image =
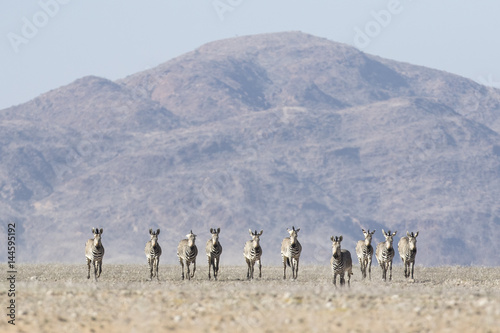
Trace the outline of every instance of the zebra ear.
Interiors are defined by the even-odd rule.
[[[159,235],[160,231],[160,229],[157,229],[156,235]]]
[[[295,230],[297,233],[300,231],[300,228],[299,228]]]
[[[152,229],[150,227],[149,232],[151,236],[153,233]]]
[[[398,231],[393,231],[395,232],[391,235],[394,236],[395,236],[397,232]]]
[[[213,234],[213,228],[210,228],[210,233]]]
[[[406,236],[407,234],[407,237],[412,237],[412,236],[407,230]]]
[[[99,233],[102,234],[103,232],[103,228],[101,228]]]
[[[333,243],[334,240],[334,236],[331,236],[330,239]]]
[[[418,236],[419,232],[417,231],[414,236],[416,238]]]
[[[341,242],[343,240],[343,236],[341,235],[339,238],[339,242]]]
[[[253,235],[253,233],[251,229],[249,229],[249,232],[252,237]]]
[[[385,235],[387,235],[385,231],[383,230],[385,229],[382,229],[382,233]]]
[[[217,228],[217,234],[221,233],[220,232],[220,228],[221,227]]]
[[[261,236],[263,234],[263,230],[262,229],[258,235]]]
[[[374,234],[376,230],[374,230],[370,233],[373,235]]]
[[[92,228],[92,233],[95,234],[95,228]]]

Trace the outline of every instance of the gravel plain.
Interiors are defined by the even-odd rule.
[[[16,279],[16,326],[9,325],[6,315],[0,323],[0,332],[143,332],[155,328],[162,332],[331,332],[335,331],[352,332],[500,332],[500,267],[415,267],[415,280],[404,280],[402,265],[395,266],[391,283],[382,281],[380,267],[372,266],[372,280],[361,281],[359,267],[355,266],[350,288],[333,286],[328,266],[301,266],[297,281],[282,280],[282,266],[263,267],[263,278],[246,281],[246,266],[221,266],[219,281],[207,280],[207,265],[198,265],[195,277],[190,281],[180,279],[180,266],[160,265],[160,280],[149,281],[148,265],[108,265],[104,262],[102,276],[96,284],[93,279],[87,280],[86,265],[44,264],[19,264]],[[1,293],[5,309],[8,304],[7,283],[3,282]],[[5,264],[2,275],[8,271]]]

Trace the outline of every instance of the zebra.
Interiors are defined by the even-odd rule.
[[[147,242],[144,250],[146,255],[150,270],[150,279],[152,280],[153,277],[156,276],[158,281],[159,279],[158,272],[160,257],[162,253],[162,250],[158,242],[158,236],[160,232],[158,228],[156,232],[149,228],[149,233],[151,236],[151,240]]]
[[[407,236],[401,238],[398,244],[398,250],[401,258],[405,267],[404,274],[406,278],[410,277],[410,266],[411,268],[411,278],[413,281],[414,275],[414,268],[415,260],[417,249],[416,245],[417,241],[416,239],[419,233],[418,231],[414,234],[412,231],[411,235],[407,230]]]
[[[85,249],[85,253],[88,269],[88,274],[87,279],[90,279],[90,274],[91,262],[94,267],[94,275],[96,283],[99,276],[100,277],[102,270],[102,261],[105,251],[101,241],[101,236],[103,232],[103,229],[91,228],[95,238],[87,240]]]
[[[283,279],[286,279],[286,269],[287,265],[291,266],[292,274],[292,279],[296,279],[298,275],[299,260],[302,249],[301,245],[297,238],[297,235],[301,228],[295,229],[293,225],[291,230],[287,228],[287,230],[290,236],[283,239],[281,247],[281,255],[284,268]]]
[[[353,275],[352,268],[352,260],[351,255],[349,251],[345,249],[341,249],[341,243],[343,239],[343,236],[335,237],[331,235],[332,247],[332,255],[330,263],[332,269],[333,277],[333,283],[336,287],[336,278],[339,274],[340,284],[341,286],[345,285],[345,281],[344,274],[347,273],[348,283],[349,288],[350,286],[350,276]]]
[[[261,278],[261,269],[262,265],[261,263],[262,249],[260,245],[259,246],[260,237],[263,233],[262,229],[259,234],[256,229],[254,233],[249,228],[249,232],[252,238],[253,239],[246,242],[244,248],[244,256],[248,267],[247,274],[247,280],[253,279],[254,267],[255,263],[258,262],[259,270],[259,278]]]
[[[198,253],[198,250],[195,244],[196,236],[191,230],[189,234],[185,236],[188,238],[180,241],[177,250],[177,254],[182,270],[182,278],[184,281],[184,262],[186,263],[187,269],[187,276],[189,280],[194,276],[196,269],[196,257]],[[193,271],[190,276],[190,264],[193,263]]]
[[[212,266],[214,279],[217,280],[219,268],[220,258],[222,251],[222,247],[219,242],[219,238],[220,228],[215,229],[211,227],[210,232],[212,235],[211,239],[208,240],[206,244],[206,253],[208,261],[209,270],[208,275],[209,281],[211,278],[211,274],[210,272]]]
[[[366,231],[362,229],[365,239],[357,242],[356,248],[356,252],[360,265],[361,272],[362,274],[362,278],[365,279],[367,275],[366,271],[368,267],[369,278],[371,281],[371,268],[373,253],[373,247],[371,244],[372,236],[375,232],[374,229],[371,233],[370,230]]]
[[[382,232],[385,238],[385,242],[378,243],[376,249],[376,257],[379,264],[382,269],[382,277],[385,282],[387,278],[387,271],[390,270],[389,282],[392,280],[392,261],[395,254],[393,246],[393,237],[396,235],[397,231],[391,234],[390,230],[386,233],[382,228]]]

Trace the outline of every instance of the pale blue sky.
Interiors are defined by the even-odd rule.
[[[120,0],[54,0],[16,1],[0,0],[0,109],[25,102],[45,92],[69,83],[85,75],[95,75],[114,80],[157,65],[210,41],[242,35],[297,30],[355,46],[368,53],[392,59],[448,71],[500,88],[500,1],[442,0],[195,0],[150,0],[146,1]]]

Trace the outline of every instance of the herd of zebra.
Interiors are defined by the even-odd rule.
[[[332,256],[330,261],[333,277],[333,284],[336,285],[336,277],[339,276],[340,286],[345,285],[345,274],[347,274],[348,286],[350,286],[350,278],[353,274],[351,254],[348,250],[341,248],[342,236],[331,236],[332,246]],[[286,279],[286,270],[287,266],[291,268],[293,281],[298,278],[299,260],[302,248],[297,236],[300,229],[291,229],[286,228],[290,236],[283,239],[281,247],[281,254],[283,265],[283,279]],[[195,275],[198,250],[195,242],[196,236],[191,230],[186,239],[181,240],[178,245],[177,254],[182,270],[181,277],[185,279],[184,266],[186,266],[186,275],[189,280]],[[96,282],[102,271],[102,262],[105,251],[101,239],[103,229],[92,228],[94,238],[87,241],[85,251],[88,269],[88,279],[90,279],[91,263],[94,269],[94,277]],[[244,246],[244,255],[247,265],[247,280],[254,279],[254,268],[257,263],[259,270],[259,278],[262,278],[262,265],[261,261],[262,249],[259,243],[263,230],[259,232],[249,229],[249,233],[252,239],[247,241]],[[385,282],[389,270],[389,280],[392,280],[392,263],[395,253],[393,246],[393,238],[397,232],[381,230],[386,240],[377,244],[375,255],[382,270],[382,277]],[[402,237],[398,243],[398,250],[404,265],[404,276],[413,280],[416,251],[416,239],[419,233],[407,232],[406,236]],[[374,251],[371,242],[375,230],[371,231],[362,229],[364,240],[357,241],[356,252],[360,266],[362,278],[366,279],[368,270],[368,276],[371,281],[371,264]],[[210,281],[212,270],[215,281],[217,280],[222,247],[219,241],[220,228],[210,228],[211,237],[206,244],[206,252],[209,268],[208,277]],[[151,239],[146,243],[145,252],[149,267],[151,280],[155,277],[159,280],[158,272],[159,262],[162,251],[158,241],[160,229],[154,231],[150,228],[149,232]],[[194,265],[191,273],[190,264]]]

